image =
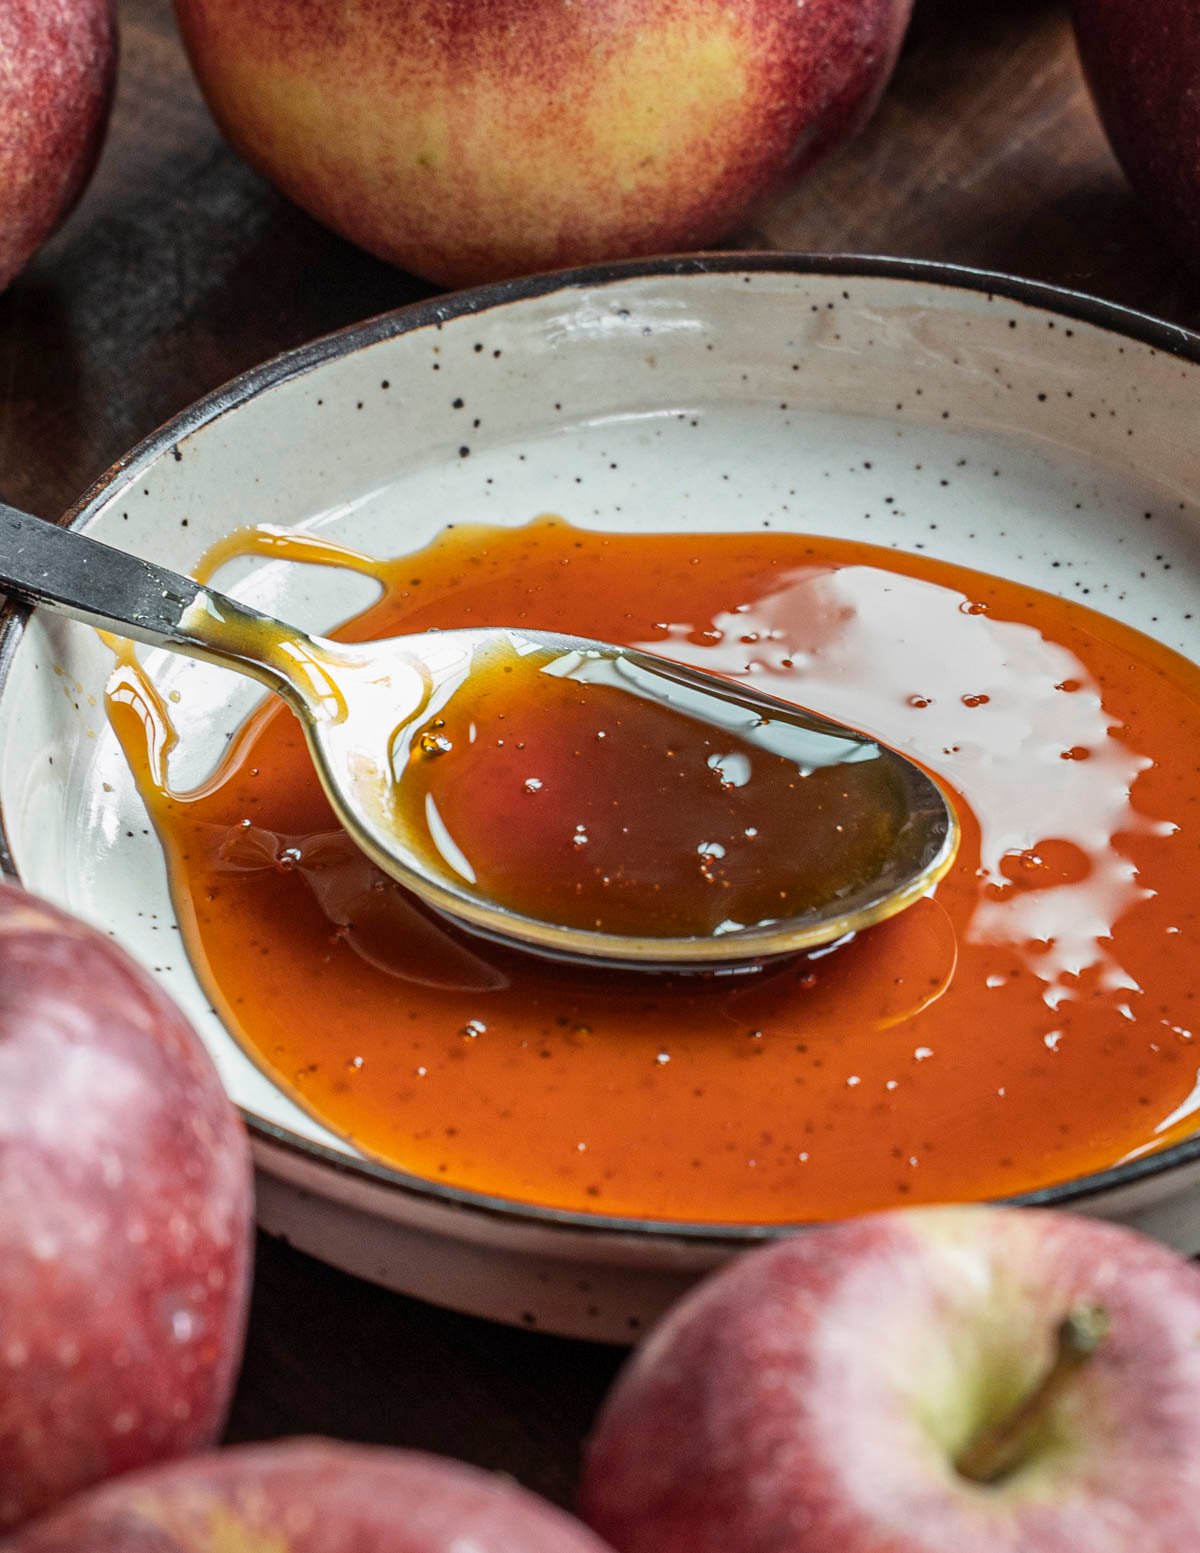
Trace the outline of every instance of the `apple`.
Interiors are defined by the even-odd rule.
[[[968,1207],[895,1211],[815,1230],[738,1259],[685,1297],[653,1332],[615,1384],[589,1443],[581,1499],[585,1519],[621,1553],[1164,1553],[1200,1548],[1200,1272],[1165,1248],[1121,1227],[1046,1211]]]
[[[703,246],[723,237],[768,192],[858,130],[873,108],[894,66],[912,0],[402,0],[352,6],[332,0],[175,0],[182,35],[208,103],[231,143],[299,205],[359,245],[425,278],[456,285],[573,263]]]
[[[0,885],[0,1528],[9,1527],[100,1478],[211,1444],[223,1423],[241,1352],[251,1261],[252,1183],[247,1136],[197,1036],[155,982],[105,936],[9,884]]]
[[[89,180],[103,142],[114,85],[116,62],[116,22],[114,0],[0,0],[0,243],[0,292],[70,212]]]
[[[1074,21],[1080,56],[1112,147],[1136,189],[1157,214],[1165,229],[1195,258],[1200,260],[1200,27],[1200,9],[1193,0],[1074,0]]]
[[[585,1526],[510,1481],[456,1462],[406,1451],[347,1445],[315,1439],[225,1450],[140,1473],[93,1491],[3,1543],[3,1553],[217,1553],[492,1553],[610,1553]]]

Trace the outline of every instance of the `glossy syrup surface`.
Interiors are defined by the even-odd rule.
[[[485,650],[435,713],[412,721],[392,751],[398,827],[435,871],[511,911],[560,925],[622,935],[707,938],[839,907],[887,874],[904,832],[908,806],[894,757],[870,741],[830,730],[756,697],[739,704],[737,686],[697,687],[658,671],[651,662],[616,652],[559,650],[501,639]]]
[[[1006,1195],[1093,1171],[1185,1136],[1200,1105],[1194,990],[1195,938],[1200,899],[1200,671],[1167,648],[1083,607],[946,563],[845,541],[790,535],[604,535],[543,519],[519,529],[450,528],[426,550],[385,564],[254,530],[222,547],[354,566],[384,582],[382,598],[340,633],[349,639],[501,621],[646,647],[809,705],[908,754],[944,779],[964,825],[958,859],[933,896],[847,942],[746,978],[682,979],[574,971],[491,949],[425,917],[351,845],[332,820],[295,721],[281,705],[265,704],[235,737],[214,777],[193,794],[168,791],[163,760],[167,710],[129,662],[114,675],[109,710],[164,844],[187,949],[215,1004],[248,1051],[315,1115],[367,1151],[421,1177],[532,1203],[601,1213],[711,1222],[780,1222],[829,1217],[898,1203]]]

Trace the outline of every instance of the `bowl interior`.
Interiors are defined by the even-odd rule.
[[[403,553],[455,521],[519,524],[548,511],[603,530],[769,528],[819,532],[923,551],[1088,602],[1200,660],[1200,537],[1196,506],[1200,369],[1189,360],[1117,330],[1025,301],[919,277],[740,268],[733,261],[713,272],[678,266],[433,306],[366,326],[260,370],[152,438],[84,504],[77,519],[95,536],[181,570],[230,529],[259,521],[315,529],[382,556]],[[158,975],[196,1022],[238,1104],[266,1123],[353,1160],[356,1152],[304,1113],[246,1058],[215,1016],[182,951],[159,848],[102,709],[111,657],[91,630],[38,614],[6,643],[0,699],[0,802],[11,860],[24,883],[107,929]],[[159,652],[145,657],[172,701],[182,738],[176,781],[198,781],[260,692],[231,674]],[[344,571],[238,562],[216,580],[257,606],[313,629],[327,628],[369,600],[372,585]]]

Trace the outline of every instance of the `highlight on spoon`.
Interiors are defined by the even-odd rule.
[[[954,860],[958,825],[940,788],[912,763],[861,733],[747,688],[636,650],[533,632],[437,633],[449,669],[429,682],[426,693],[389,734],[387,803],[365,802],[379,863],[442,912],[480,934],[552,955],[622,964],[676,966],[747,963],[831,941],[892,915],[929,891]],[[456,637],[466,638],[456,659],[450,650]]]

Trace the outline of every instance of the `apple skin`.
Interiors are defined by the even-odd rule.
[[[1078,48],[1091,90],[1115,154],[1140,195],[1154,209],[1164,228],[1195,261],[1200,262],[1200,98],[1195,87],[1200,78],[1200,12],[1193,0],[1074,0],[1073,11]]]
[[[0,1545],[3,1553],[197,1553],[374,1553],[612,1553],[581,1523],[511,1482],[460,1463],[406,1451],[347,1445],[315,1439],[227,1450],[139,1473],[91,1492]]]
[[[107,1476],[210,1445],[222,1426],[241,1354],[251,1263],[252,1179],[246,1132],[197,1036],[156,984],[105,936],[11,885],[0,885],[0,1530]]]
[[[87,185],[102,146],[115,82],[117,43],[115,0],[0,0],[0,253],[0,292],[4,289],[42,243],[58,228]]]
[[[819,1229],[738,1259],[687,1296],[657,1327],[616,1382],[589,1443],[581,1500],[584,1518],[621,1553],[1131,1553],[1200,1548],[1200,1272],[1161,1246],[1123,1228],[1064,1214],[973,1207],[901,1210]],[[1056,1325],[1080,1301],[1100,1301],[1111,1319],[1109,1335],[1058,1395],[1048,1436],[1025,1464],[994,1486],[968,1482],[952,1464],[983,1427],[1008,1415],[1048,1369]]]
[[[769,191],[854,133],[870,114],[891,72],[909,18],[911,0],[530,0],[264,0],[175,0],[182,35],[208,103],[231,143],[295,202],[362,247],[425,278],[456,285],[581,262],[704,246],[722,237]]]

